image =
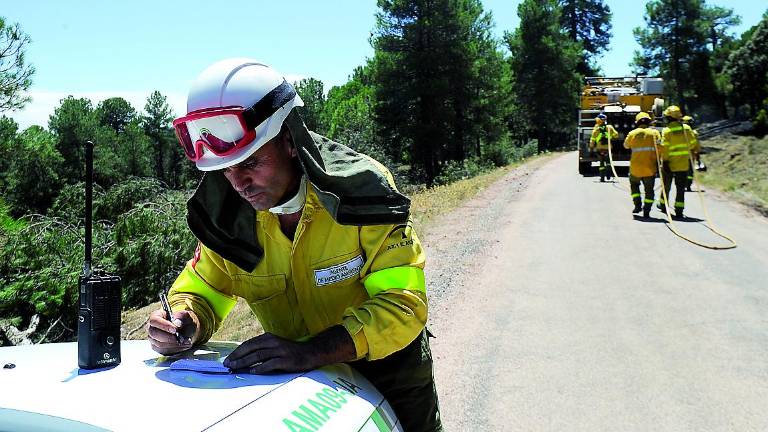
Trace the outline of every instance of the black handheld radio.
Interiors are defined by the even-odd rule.
[[[95,270],[91,267],[92,239],[92,200],[93,178],[93,143],[87,140],[85,148],[86,164],[85,229],[85,259],[82,273],[79,278],[78,351],[78,364],[81,369],[92,369],[119,365],[121,360],[120,353],[121,295],[121,280],[118,276]]]

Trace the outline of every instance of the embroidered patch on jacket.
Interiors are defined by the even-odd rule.
[[[348,261],[326,268],[314,270],[315,282],[318,287],[334,283],[357,276],[364,263],[362,255],[358,255],[358,256]]]

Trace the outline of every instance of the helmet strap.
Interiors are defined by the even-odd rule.
[[[306,175],[302,175],[297,193],[292,198],[281,204],[269,209],[269,212],[276,214],[292,214],[301,210],[304,205],[306,196],[307,182]]]

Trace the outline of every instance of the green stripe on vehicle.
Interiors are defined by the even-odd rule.
[[[391,426],[389,426],[384,418],[379,411],[379,407],[372,413],[371,418],[377,427],[380,432],[391,432]]]

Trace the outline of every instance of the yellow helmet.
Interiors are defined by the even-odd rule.
[[[647,119],[650,123],[651,119],[650,115],[646,112],[640,112],[636,115],[635,119],[635,123],[640,123],[640,121],[646,119]]]
[[[665,117],[669,117],[674,119],[677,120],[681,120],[683,116],[682,112],[679,107],[675,105],[671,105],[664,110],[663,114]]]
[[[693,120],[693,118],[691,116],[687,115],[682,118],[682,121],[687,124],[691,123]]]

